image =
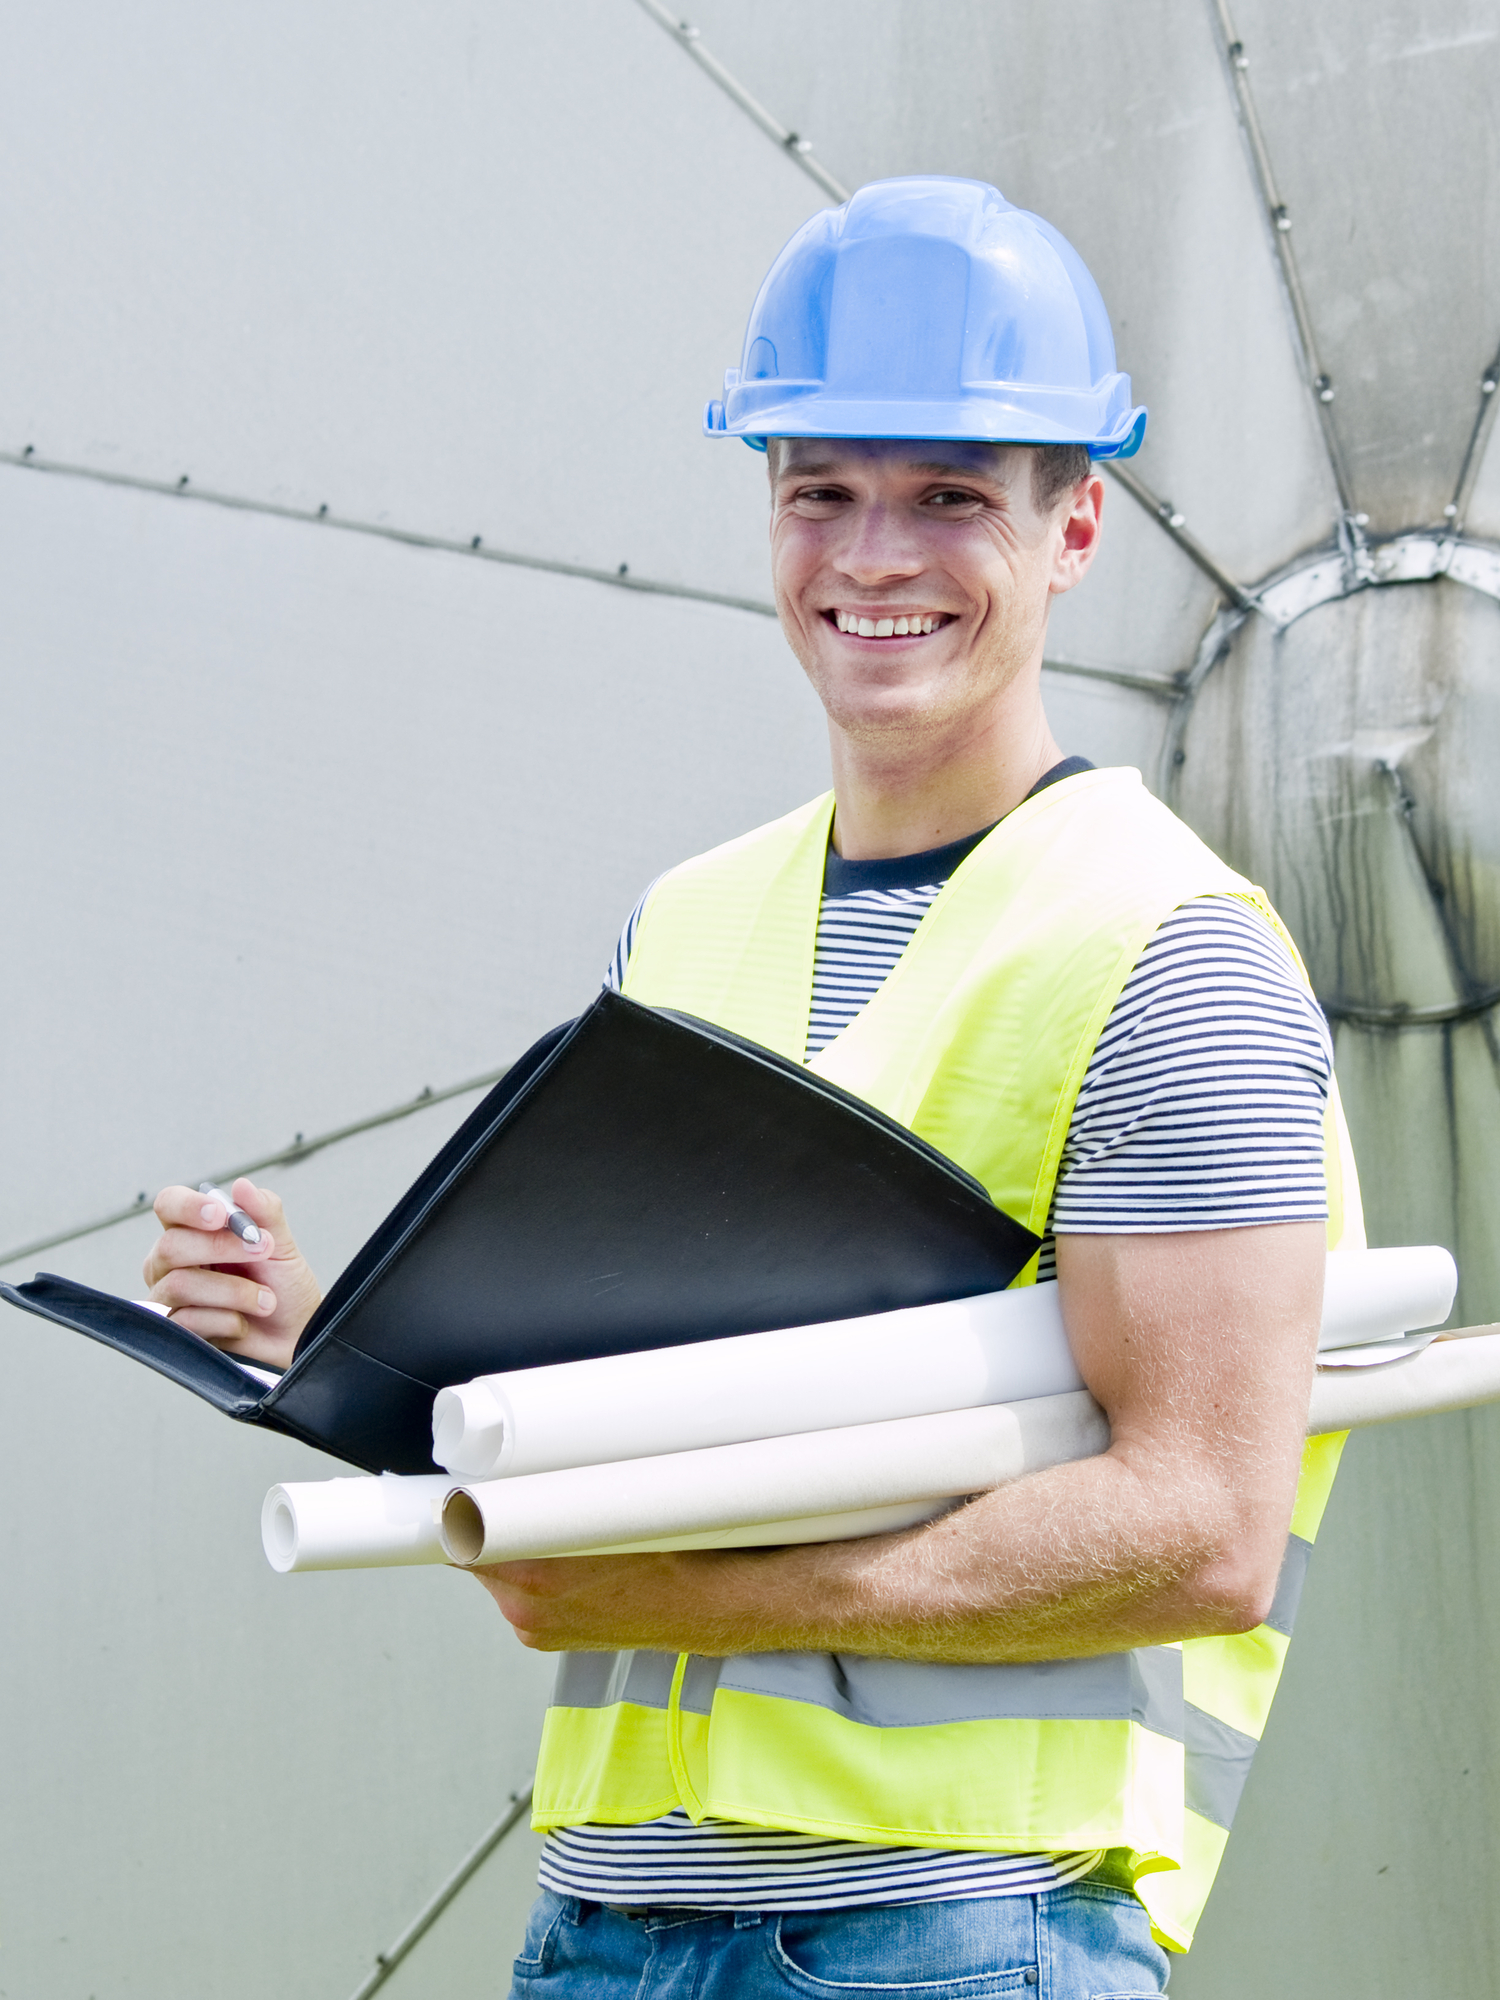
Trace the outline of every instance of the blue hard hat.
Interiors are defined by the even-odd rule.
[[[1143,439],[1147,411],[1132,406],[1129,377],[1117,372],[1111,327],[1100,292],[1074,247],[1044,219],[1012,205],[988,183],[924,175],[870,183],[839,208],[821,211],[800,228],[778,255],[752,307],[740,368],[727,371],[723,399],[706,405],[704,432],[738,437],[763,450],[767,436],[912,438],[1085,445],[1094,459],[1132,456]]]

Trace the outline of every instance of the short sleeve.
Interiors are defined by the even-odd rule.
[[[1147,1233],[1327,1219],[1323,1122],[1334,1064],[1327,1024],[1278,937],[1256,910],[1236,897],[1197,898],[1174,911],[1151,939],[1120,995],[1090,1060],[1066,1138],[1050,1223],[1054,1233]]]

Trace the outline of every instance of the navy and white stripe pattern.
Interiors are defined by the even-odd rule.
[[[872,998],[900,957],[943,885],[942,879],[915,887],[863,888],[844,895],[825,894],[818,923],[810,1017],[805,1056],[809,1061],[841,1033]]]
[[[864,1845],[793,1832],[708,1821],[696,1827],[682,1809],[642,1826],[588,1826],[559,1829],[546,1840],[539,1867],[539,1885],[557,1893],[613,1904],[794,1911],[1041,1893],[1078,1879],[1098,1865],[1100,1853],[1016,1856]]]
[[[1326,1218],[1322,1121],[1333,1066],[1325,1019],[1264,920],[1238,898],[1212,897],[1188,902],[1165,920],[1133,970],[1089,1062],[1065,1145],[1038,1276],[1055,1280],[1055,1234],[1164,1232]],[[998,1855],[882,1847],[709,1821],[697,1827],[680,1811],[643,1827],[574,1826],[548,1836],[539,1877],[552,1890],[612,1903],[799,1910],[1044,1892],[1090,1871],[1094,1855]],[[890,973],[952,870],[982,835],[936,852],[891,862],[845,863],[831,853],[817,937],[809,1059],[848,1026]],[[619,986],[640,906],[621,940],[607,983]]]
[[[1206,897],[1184,904],[1161,925],[1132,971],[1094,1050],[1070,1122],[1053,1203],[1051,1228],[1065,1234],[1162,1232],[1326,1219],[1323,1121],[1333,1070],[1331,1039],[1323,1014],[1264,918],[1235,897]]]

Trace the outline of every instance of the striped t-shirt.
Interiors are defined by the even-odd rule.
[[[1055,1279],[1055,1235],[1164,1232],[1326,1219],[1322,1121],[1333,1069],[1325,1019],[1262,918],[1237,898],[1215,896],[1190,901],[1170,915],[1143,951],[1095,1046],[1071,1119],[1040,1262],[1040,1280]],[[542,1885],[559,1893],[616,1904],[797,1910],[1039,1893],[1077,1879],[1098,1864],[1098,1854],[1002,1855],[870,1845],[714,1821],[695,1826],[681,1810],[641,1826],[571,1826],[548,1835],[539,1870]],[[924,855],[849,862],[829,852],[817,936],[807,1058],[828,1045],[879,989],[947,879],[984,832]],[[625,927],[605,984],[619,988],[645,897]],[[1045,776],[1044,784],[1088,766],[1072,758]]]

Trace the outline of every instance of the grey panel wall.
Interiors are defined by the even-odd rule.
[[[770,618],[194,502],[195,491],[340,517],[740,598],[766,598],[763,469],[748,451],[696,435],[769,257],[824,196],[631,0],[220,11],[65,1],[12,19],[0,163],[9,309],[0,319],[0,451],[188,489],[181,499],[0,465],[7,1032],[0,1249],[492,1068],[587,998],[626,909],[662,865],[803,799],[826,782],[821,721]],[[234,1428],[106,1353],[6,1316],[7,1599],[23,1641],[6,1658],[0,1994],[242,2000],[346,1993],[527,1775],[546,1678],[470,1583],[437,1573],[276,1579],[254,1536],[263,1487],[320,1460]],[[1209,8],[1003,5],[703,0],[703,38],[844,181],[931,170],[987,177],[1071,235],[1099,277],[1153,429],[1138,470],[1232,575],[1251,582],[1330,534],[1337,501]],[[1334,1503],[1285,1689],[1199,1950],[1173,1977],[1182,1994],[1494,1992],[1492,1706],[1494,1425],[1478,1416],[1358,1440]],[[1495,30],[1482,6],[1282,11],[1236,6],[1358,494],[1378,528],[1440,518],[1500,329],[1493,250]],[[1111,487],[1102,561],[1053,617],[1047,697],[1066,748],[1156,771],[1172,702],[1065,666],[1158,678],[1190,666],[1217,589],[1135,498]],[[1488,1311],[1493,1063],[1476,1023],[1382,1061],[1378,1037],[1342,1028],[1339,1055],[1380,1234],[1411,1240],[1467,1213],[1466,1298]],[[1274,670],[1252,625],[1202,693],[1186,741],[1207,779],[1191,811],[1225,843],[1303,823],[1291,709],[1326,663]],[[317,1268],[332,1275],[472,1099],[458,1098],[277,1174]],[[389,1986],[392,1997],[493,1992],[518,1925],[533,1846],[514,1835]],[[1421,653],[1484,737],[1494,662],[1467,623]],[[39,1260],[129,1292],[151,1227],[134,1221]],[[1371,910],[1414,979],[1442,972],[1384,875]],[[1470,533],[1500,535],[1500,455],[1487,450],[1467,512]],[[79,1443],[59,1468],[35,1412],[63,1407]],[[1313,956],[1338,937],[1309,906]],[[1425,1115],[1441,1089],[1463,1118]]]

